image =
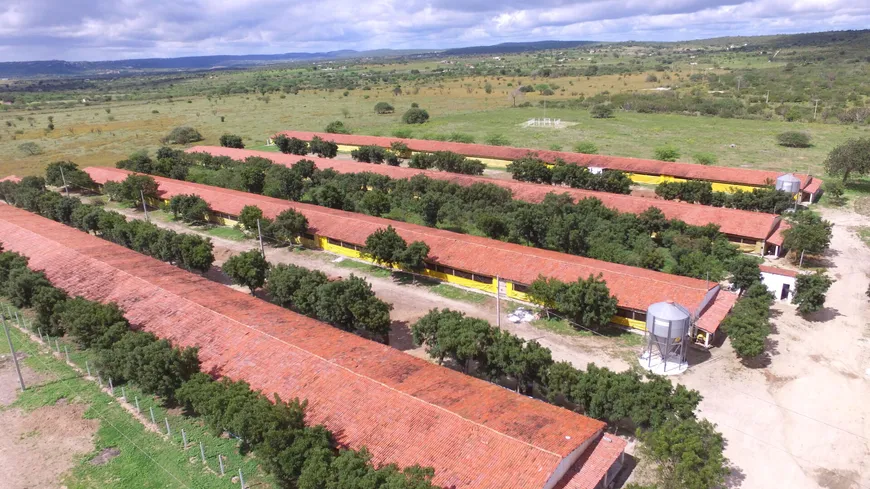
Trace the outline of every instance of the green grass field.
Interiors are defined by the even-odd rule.
[[[170,488],[180,487],[208,489],[239,487],[231,479],[241,468],[250,487],[272,487],[268,477],[260,472],[255,458],[238,454],[236,440],[211,435],[198,419],[184,416],[176,409],[168,410],[157,400],[128,385],[124,388],[129,399],[139,398],[141,410],[149,418],[149,408],[153,408],[159,424],[167,417],[172,431],[171,437],[165,436],[165,425],[161,425],[162,435],[148,429],[119,404],[118,400],[100,389],[96,382],[85,379],[81,374],[48,352],[47,348],[32,340],[16,328],[9,328],[17,351],[29,354],[23,364],[44,375],[48,379],[40,385],[29,386],[9,408],[19,408],[27,412],[46,406],[53,406],[61,399],[87,406],[84,417],[99,420],[94,450],[77,460],[73,469],[63,477],[63,484],[71,489],[100,488]],[[92,355],[77,350],[74,344],[60,340],[61,349],[66,345],[70,350],[71,361],[84,370],[84,362],[88,359],[93,369],[94,359]],[[104,465],[95,465],[88,462],[105,448],[117,448],[121,453]],[[220,478],[217,454],[223,455],[227,475]],[[189,443],[187,451],[182,449],[181,429],[186,431]],[[198,444],[203,441],[208,464],[202,463]],[[0,338],[0,354],[9,353],[6,338]],[[0,308],[6,309],[7,303],[0,300]],[[115,393],[118,398],[122,395],[119,386]],[[32,318],[28,311],[25,316]]]
[[[569,151],[577,142],[590,141],[596,144],[602,154],[650,158],[656,146],[672,143],[681,151],[683,161],[691,161],[695,152],[715,153],[719,165],[820,173],[822,162],[830,149],[846,139],[870,134],[870,127],[730,119],[681,115],[647,114],[617,111],[614,119],[592,119],[586,110],[530,108],[512,108],[503,93],[482,94],[424,86],[417,95],[394,96],[387,90],[353,91],[347,98],[336,92],[305,91],[284,98],[272,97],[266,102],[252,95],[237,95],[218,98],[192,97],[186,100],[113,102],[110,121],[106,113],[93,107],[22,112],[10,111],[0,113],[0,149],[6,157],[0,164],[0,174],[40,174],[48,162],[69,158],[83,166],[96,165],[110,166],[139,149],[154,151],[161,146],[160,139],[176,126],[189,125],[199,129],[205,140],[197,144],[216,144],[223,133],[234,133],[243,136],[249,148],[275,150],[264,146],[267,137],[280,130],[293,129],[322,131],[329,121],[341,120],[357,134],[389,135],[398,129],[410,130],[415,137],[456,132],[470,134],[479,142],[492,135],[503,135],[512,145],[533,148],[561,147]],[[786,130],[803,130],[812,134],[814,146],[806,149],[783,148],[775,144],[775,135]],[[411,126],[400,123],[401,114],[414,101],[431,113],[430,123]],[[546,116],[577,123],[565,129],[528,129],[520,125],[529,118]],[[396,114],[376,115],[371,107],[381,99],[396,106]],[[18,148],[24,142],[34,142],[42,149],[42,154],[28,155]],[[54,116],[55,131],[46,132],[44,128],[48,115]]]

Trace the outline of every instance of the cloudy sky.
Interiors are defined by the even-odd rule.
[[[749,35],[867,28],[870,24],[870,0],[622,0],[295,0],[1,0],[0,5],[0,62],[53,59],[92,60],[220,54],[240,54],[390,48],[439,48],[547,39],[615,41],[624,40],[680,40],[735,35]]]

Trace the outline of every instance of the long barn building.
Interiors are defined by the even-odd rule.
[[[69,294],[104,303],[117,302],[133,326],[148,331],[178,346],[198,347],[203,372],[242,381],[271,397],[274,392],[284,399],[307,399],[306,422],[325,425],[345,447],[369,449],[376,464],[394,463],[402,467],[418,464],[435,468],[435,483],[449,489],[589,489],[606,487],[620,467],[625,441],[604,432],[604,423],[448,369],[348,333],[70,227],[5,204],[0,204],[0,239],[6,249],[26,255],[32,268],[43,271],[52,283]]]
[[[738,190],[750,190],[772,185],[784,172],[714,166],[602,155],[592,155],[559,151],[466,143],[443,142],[439,141],[297,131],[282,131],[283,135],[309,141],[315,136],[337,143],[341,151],[349,151],[363,145],[373,145],[389,148],[392,142],[405,143],[412,152],[448,151],[479,159],[489,165],[501,166],[532,153],[544,161],[554,162],[558,159],[593,169],[625,171],[634,182],[655,185],[665,182],[696,180],[711,182],[714,191],[731,192]],[[800,201],[812,203],[816,201],[821,192],[822,180],[809,175],[794,173],[800,181]]]
[[[723,290],[715,283],[546,250],[361,214],[161,177],[154,177],[162,199],[168,200],[177,195],[198,195],[209,204],[219,220],[226,224],[235,224],[244,205],[258,206],[266,217],[273,218],[283,211],[292,209],[306,216],[310,229],[302,241],[307,246],[359,259],[367,237],[377,230],[392,226],[406,242],[423,241],[430,247],[429,260],[423,273],[437,279],[495,294],[497,288],[503,295],[527,301],[526,288],[541,275],[568,282],[601,273],[613,295],[617,296],[619,308],[613,323],[645,330],[646,310],[653,303],[672,300],[692,311],[698,329],[710,339],[733,304],[736,296]],[[83,169],[99,184],[123,180],[132,173],[126,170],[102,167],[90,167]]]
[[[587,198],[597,198],[607,207],[620,212],[639,214],[651,207],[659,208],[668,219],[679,219],[691,225],[702,226],[715,223],[731,242],[739,246],[743,252],[781,255],[783,250],[783,231],[789,227],[778,215],[709,206],[611,193],[585,190],[566,187],[497,179],[430,170],[425,170],[364,163],[353,161],[302,156],[271,152],[208,146],[195,146],[186,151],[190,153],[206,153],[216,156],[224,156],[239,160],[254,156],[269,159],[275,163],[290,166],[302,159],[313,160],[319,169],[331,169],[339,173],[354,173],[369,172],[384,175],[394,179],[409,179],[417,175],[424,175],[429,178],[447,181],[468,187],[476,183],[488,183],[509,189],[515,199],[535,203],[540,202],[550,193],[568,194],[575,202]]]

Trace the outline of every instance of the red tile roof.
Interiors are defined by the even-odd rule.
[[[651,207],[658,207],[668,219],[680,219],[688,224],[701,226],[713,223],[719,225],[722,232],[730,235],[754,239],[761,241],[770,237],[778,227],[781,219],[773,214],[738,210],[626,195],[577,189],[566,187],[502,180],[445,172],[379,165],[351,161],[292,155],[280,153],[208,146],[195,146],[186,151],[191,153],[202,152],[217,156],[225,156],[240,160],[253,156],[262,157],[281,165],[289,166],[302,159],[313,160],[320,169],[332,169],[339,173],[371,172],[397,179],[406,179],[421,174],[433,179],[444,180],[466,186],[476,183],[489,183],[511,190],[515,199],[531,202],[541,202],[548,193],[568,193],[575,201],[587,198],[596,198],[606,206],[617,211],[638,214]]]
[[[328,426],[341,444],[355,448],[368,447],[376,464],[395,463],[402,467],[417,464],[435,467],[437,485],[461,489],[542,489],[563,458],[597,437],[605,425],[601,422],[407,355],[397,350],[345,332],[80,231],[8,205],[0,204],[0,235],[6,248],[27,255],[33,268],[44,271],[53,284],[71,294],[104,303],[116,301],[132,324],[180,346],[198,346],[203,371],[250,383],[251,387],[270,395],[276,392],[283,399],[308,399],[307,422]],[[596,473],[603,457],[596,448],[587,457]],[[582,484],[582,489],[592,489],[594,484]]]
[[[796,271],[781,268],[772,266],[760,265],[759,268],[761,272],[766,273],[784,276],[793,277],[797,277],[800,273]]]
[[[0,178],[0,182],[9,181],[14,182],[16,183],[21,181],[21,178],[15,175],[10,175],[1,179]]]
[[[771,185],[783,172],[702,165],[689,163],[681,163],[602,155],[593,155],[547,150],[476,144],[443,142],[437,141],[356,135],[334,134],[299,131],[284,131],[280,134],[309,141],[314,135],[344,145],[375,145],[387,147],[394,141],[404,142],[411,150],[428,152],[437,151],[450,151],[468,156],[507,160],[515,160],[532,152],[545,161],[554,161],[559,158],[567,162],[589,167],[597,167],[651,175],[667,175],[681,178],[757,186]],[[810,183],[806,174],[793,174],[802,181],[802,187]]]
[[[718,329],[721,323],[733,307],[737,299],[737,295],[729,292],[721,291],[718,295],[716,301],[707,308],[696,323],[697,328],[710,333],[715,333]]]
[[[154,178],[164,199],[181,194],[196,194],[209,203],[213,210],[237,216],[245,205],[256,205],[270,218],[287,209],[294,209],[307,217],[311,233],[363,246],[366,238],[376,230],[391,225],[407,242],[424,241],[430,246],[430,259],[442,265],[528,285],[541,275],[567,281],[572,281],[601,273],[622,307],[645,311],[650,304],[667,300],[674,300],[693,312],[701,308],[708,291],[717,286],[701,280],[607,262],[407,223],[216,187],[158,177]],[[131,171],[102,167],[90,167],[84,169],[99,185],[109,181],[122,181]]]
[[[626,445],[626,441],[616,436],[605,433],[597,439],[594,446],[586,450],[564,478],[553,489],[584,489],[595,486],[601,480],[611,467],[623,453]]]
[[[814,194],[820,190],[822,185],[823,181],[817,178],[813,177],[809,184],[806,185],[802,190],[810,194]]]

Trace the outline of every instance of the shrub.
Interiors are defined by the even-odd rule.
[[[194,142],[201,141],[203,138],[197,130],[188,126],[181,126],[174,129],[165,137],[160,141],[166,144],[188,144]]]
[[[428,121],[429,115],[427,111],[423,109],[413,107],[405,112],[402,117],[402,121],[407,124],[422,124]]]
[[[326,125],[325,132],[333,134],[350,134],[351,132],[343,123],[342,121],[334,121]]]
[[[386,151],[385,149],[375,145],[367,145],[365,146],[361,146],[357,149],[352,150],[351,157],[355,160],[361,162],[379,164],[383,163],[386,157]]]
[[[693,156],[694,161],[699,164],[706,165],[713,165],[717,163],[717,158],[714,154],[710,153],[695,153]]]
[[[408,139],[413,137],[413,132],[409,129],[398,129],[393,131],[391,134],[394,137],[399,138]]]
[[[244,144],[241,137],[236,135],[227,134],[220,136],[220,145],[223,147],[242,149],[244,148]]]
[[[610,105],[606,104],[597,104],[592,106],[590,110],[591,116],[594,118],[613,118],[613,109]]]
[[[598,154],[598,147],[594,143],[590,142],[584,142],[586,141],[577,143],[574,147],[574,151],[578,153],[589,154]]]
[[[652,83],[658,82],[658,79],[656,75],[654,74],[648,74],[646,78],[646,82],[654,82]]]
[[[326,141],[316,136],[314,136],[309,144],[310,152],[324,158],[334,158],[337,156],[338,148],[337,144],[333,141]]]
[[[500,134],[489,134],[484,140],[485,143],[490,145],[497,146],[506,146],[510,145],[510,141],[504,136]]]
[[[389,114],[394,112],[394,107],[390,104],[386,102],[378,102],[374,107],[374,111],[378,114]]]
[[[655,159],[662,161],[675,162],[680,158],[680,153],[678,149],[670,145],[658,147],[654,149],[654,155]]]
[[[824,194],[833,205],[840,206],[845,205],[844,192],[844,187],[842,182],[829,180],[824,182],[823,189],[824,187]]]
[[[780,146],[799,148],[806,148],[811,146],[811,138],[809,134],[797,131],[788,131],[777,135],[777,141]]]

